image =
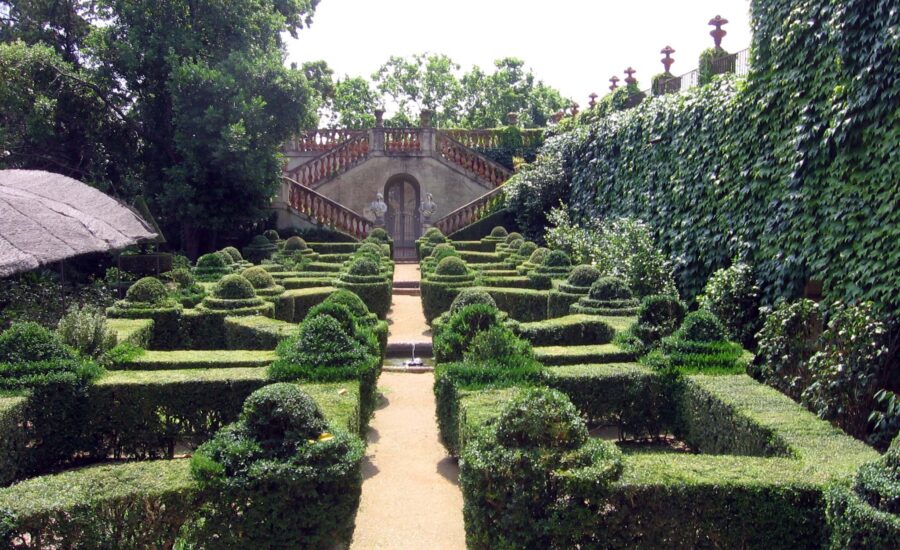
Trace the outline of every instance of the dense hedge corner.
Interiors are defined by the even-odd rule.
[[[468,547],[481,549],[494,548],[573,548],[570,542],[594,538],[593,534],[586,536],[585,530],[592,527],[584,518],[601,512],[611,484],[622,474],[621,453],[612,442],[589,438],[586,426],[575,407],[562,393],[544,388],[535,388],[521,391],[503,406],[496,421],[487,425],[464,448],[460,464],[460,482],[465,500],[464,515]]]
[[[247,398],[239,421],[218,431],[214,438],[197,449],[191,461],[191,471],[206,499],[196,518],[187,528],[187,540],[201,547],[223,548],[255,546],[273,548],[329,548],[348,544],[352,536],[355,515],[361,492],[360,464],[364,454],[363,444],[358,438],[328,426],[315,401],[294,384],[278,383],[259,389]]]

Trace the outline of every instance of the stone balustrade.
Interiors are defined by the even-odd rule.
[[[363,136],[368,132],[364,130],[330,129],[315,129],[296,136],[285,144],[285,152],[290,153],[325,152],[335,148],[349,140]]]
[[[475,200],[451,212],[433,224],[436,227],[445,235],[449,235],[454,232],[480,219],[489,213],[499,202],[503,200],[504,192],[502,186],[492,190]]]
[[[306,187],[312,187],[329,179],[340,173],[344,172],[365,159],[369,151],[369,143],[368,132],[359,133],[334,148],[286,173],[288,177]]]
[[[479,154],[472,149],[457,141],[445,133],[438,133],[438,152],[444,160],[461,168],[475,177],[496,187],[502,184],[512,176],[512,172],[501,165]]]
[[[355,212],[290,178],[284,177],[289,186],[289,204],[295,211],[306,216],[315,223],[329,226],[360,239],[364,238],[374,227],[374,223]]]
[[[429,130],[421,128],[387,128],[382,130],[384,133],[384,150],[386,154],[395,153],[417,152],[422,150],[422,144],[423,140],[421,136],[422,132]]]

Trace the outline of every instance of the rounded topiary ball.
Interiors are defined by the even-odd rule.
[[[434,261],[439,263],[443,259],[452,256],[459,256],[459,254],[456,250],[451,244],[447,243],[441,243],[436,246],[432,251],[431,256],[434,260]]]
[[[517,255],[530,258],[531,255],[538,249],[538,245],[535,243],[530,241],[526,241],[517,249]]]
[[[249,281],[253,288],[258,289],[266,289],[274,287],[276,284],[274,279],[270,273],[261,267],[251,267],[242,271],[240,275]]]
[[[361,318],[367,316],[369,312],[368,308],[363,300],[355,293],[346,289],[342,289],[329,295],[323,303],[333,303],[342,305],[348,308],[357,318]]]
[[[381,228],[375,228],[369,233],[368,238],[374,239],[386,244],[389,242],[390,238],[389,234],[385,229]]]
[[[541,265],[548,267],[567,267],[571,266],[571,260],[566,252],[559,250],[551,250],[543,259]]]
[[[449,309],[451,315],[465,307],[474,304],[483,304],[496,308],[496,303],[492,296],[485,291],[472,289],[463,289],[454,299]]]
[[[520,238],[516,238],[518,239],[514,239],[508,243],[507,248],[510,252],[514,252],[518,251],[520,247],[524,244],[524,240]]]
[[[698,310],[687,315],[678,332],[678,336],[684,340],[700,342],[717,342],[726,340],[726,332],[724,326],[716,316],[705,310]]]
[[[297,236],[292,236],[285,241],[284,247],[284,251],[289,252],[299,251],[306,250],[307,246],[306,241],[301,238]]]
[[[550,252],[549,248],[539,247],[533,252],[529,258],[529,262],[535,265],[539,265],[543,263],[543,261]]]
[[[656,327],[672,327],[672,330],[680,325],[684,320],[686,309],[685,305],[678,297],[669,295],[651,295],[643,298],[638,314],[638,324]]]
[[[270,243],[275,243],[281,240],[280,236],[277,231],[273,229],[265,230],[262,236]]]
[[[196,267],[203,269],[216,270],[221,270],[227,267],[227,263],[222,255],[218,253],[210,253],[200,256],[197,261]]]
[[[520,233],[516,232],[510,232],[512,233],[508,233],[505,239],[506,244],[509,244],[513,241],[517,239],[524,240],[523,236]]]
[[[490,236],[496,238],[504,238],[508,235],[507,231],[504,227],[500,226],[496,226],[491,230]]]
[[[615,300],[627,300],[633,297],[632,293],[626,282],[621,278],[609,276],[599,278],[591,285],[589,295],[591,299],[604,301]]]
[[[286,442],[300,442],[305,443],[310,440],[315,440],[328,429],[328,424],[314,399],[300,389],[298,385],[291,383],[275,383],[258,389],[248,396],[244,402],[241,415],[241,419],[255,439],[265,448],[277,447]]]
[[[437,275],[448,276],[457,276],[466,275],[468,272],[466,263],[461,258],[452,256],[451,257],[447,257],[440,261],[437,266],[435,271]]]
[[[380,245],[370,242],[362,244],[357,250],[356,253],[359,254],[369,255],[379,259],[383,257],[383,251]]]
[[[588,433],[586,426],[577,409],[565,395],[558,391],[545,388],[533,388],[520,392],[504,406],[497,420],[496,429],[498,442],[507,447],[518,448],[575,449],[587,443]]]
[[[315,317],[321,315],[327,315],[337,320],[341,327],[348,335],[353,336],[357,334],[357,330],[356,317],[347,306],[332,302],[323,301],[323,302],[312,307],[307,314],[304,321],[310,320]]]
[[[250,281],[238,274],[227,275],[217,282],[212,293],[216,298],[236,300],[250,299],[255,297],[255,293],[254,288]]]
[[[448,241],[447,237],[443,235],[440,231],[436,231],[427,237],[427,241],[431,244],[437,244],[449,242]]]
[[[379,266],[373,259],[364,256],[354,260],[350,265],[348,269],[348,274],[356,276],[374,276],[379,274]]]
[[[220,252],[228,255],[232,263],[239,262],[243,261],[243,257],[237,248],[230,246],[222,249]]]
[[[0,334],[0,363],[16,363],[32,361],[43,361],[73,358],[74,354],[64,345],[56,334],[34,322],[17,322]]]
[[[600,276],[599,271],[593,266],[584,264],[575,267],[569,275],[567,281],[568,284],[579,287],[590,287],[597,281]]]
[[[133,302],[138,302],[156,305],[162,304],[166,301],[168,293],[164,283],[153,277],[144,277],[133,284],[126,293],[126,300]]]
[[[183,268],[179,268],[163,274],[163,275],[177,284],[180,288],[190,288],[197,282],[190,270]]]
[[[268,247],[272,245],[272,241],[264,235],[257,235],[252,238],[250,245],[254,247]]]

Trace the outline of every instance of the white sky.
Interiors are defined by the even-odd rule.
[[[749,0],[541,0],[321,0],[310,28],[301,31],[298,41],[288,38],[288,63],[324,59],[338,75],[369,76],[392,55],[405,56],[421,52],[445,53],[462,66],[463,71],[476,64],[489,71],[495,59],[509,56],[523,59],[539,78],[585,107],[590,92],[607,93],[611,74],[624,79],[623,70],[630,65],[635,69],[641,88],[648,88],[652,75],[662,71],[660,50],[668,44],[676,50],[672,72],[679,75],[695,68],[700,51],[713,45],[708,21],[718,14],[729,20],[722,46],[732,53],[750,45]]]

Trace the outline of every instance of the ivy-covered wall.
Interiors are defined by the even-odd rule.
[[[828,299],[873,299],[885,310],[900,307],[900,129],[900,13],[894,0],[754,0],[751,5],[754,35],[751,74],[745,79],[721,78],[709,86],[646,101],[634,109],[613,113],[577,130],[562,148],[564,171],[572,176],[569,205],[573,214],[588,217],[632,216],[651,223],[664,249],[676,260],[679,285],[688,298],[698,294],[709,275],[741,252],[754,265],[767,298],[800,295],[807,279],[823,280]]]

